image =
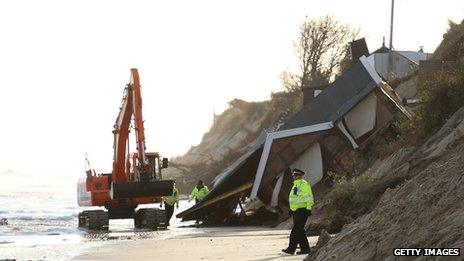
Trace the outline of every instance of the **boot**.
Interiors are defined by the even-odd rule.
[[[288,248],[284,249],[282,249],[282,252],[292,255],[293,255],[295,251],[293,250],[291,250]]]

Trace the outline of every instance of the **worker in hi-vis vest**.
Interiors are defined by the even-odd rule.
[[[192,191],[189,197],[189,202],[193,199],[195,199],[195,203],[197,203],[203,199],[209,192],[209,191],[208,187],[204,185],[202,180],[199,180],[197,184],[193,190]]]
[[[166,225],[169,226],[170,224],[170,220],[174,212],[174,206],[175,204],[178,209],[179,205],[179,192],[175,185],[175,183],[174,181],[173,188],[173,192],[171,196],[163,196],[160,205],[161,208],[164,202],[165,207],[166,219]]]
[[[289,194],[289,201],[290,213],[293,217],[293,227],[291,231],[288,248],[281,250],[288,254],[294,254],[298,244],[300,246],[300,250],[297,254],[310,254],[310,248],[305,231],[305,225],[308,218],[311,213],[311,209],[314,204],[313,196],[311,187],[306,180],[303,179],[304,171],[297,169],[293,169],[292,173],[293,181],[293,186]]]

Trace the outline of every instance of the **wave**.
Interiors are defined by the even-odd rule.
[[[38,213],[41,211],[29,210],[24,210],[18,209],[20,210],[15,210],[14,213]]]
[[[38,216],[40,217],[34,216],[14,216],[7,218],[11,221],[69,221],[77,218],[77,215],[75,214],[71,214],[73,215],[59,216]]]
[[[73,227],[59,227],[49,228],[43,231],[42,233],[49,235],[56,235],[69,234],[73,234],[80,231],[79,230],[76,226],[71,226]]]

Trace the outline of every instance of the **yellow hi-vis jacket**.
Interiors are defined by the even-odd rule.
[[[310,186],[306,180],[302,179],[298,179],[293,181],[293,186],[291,190],[290,189],[289,200],[289,204],[291,211],[295,211],[298,209],[304,208],[310,210],[311,210],[314,204],[312,190]]]
[[[189,197],[189,200],[196,199],[199,201],[201,201],[209,192],[209,190],[207,186],[205,185],[200,189],[198,189],[196,185],[195,187],[191,193]]]
[[[170,196],[164,196],[163,195],[161,204],[165,203],[166,204],[172,206],[175,204],[179,204],[179,193],[177,188],[175,187],[173,187],[173,194]]]

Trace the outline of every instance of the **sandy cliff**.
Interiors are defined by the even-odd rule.
[[[302,98],[300,93],[291,94],[285,93],[274,93],[270,100],[261,102],[248,102],[238,99],[232,100],[229,104],[229,108],[221,114],[216,116],[213,124],[209,131],[205,133],[200,144],[193,146],[185,155],[171,159],[171,167],[167,169],[165,176],[176,180],[178,186],[183,194],[187,194],[196,183],[198,179],[202,179],[208,184],[213,180],[216,175],[243,154],[260,134],[275,127],[280,122],[285,120],[290,116],[301,106]]]

